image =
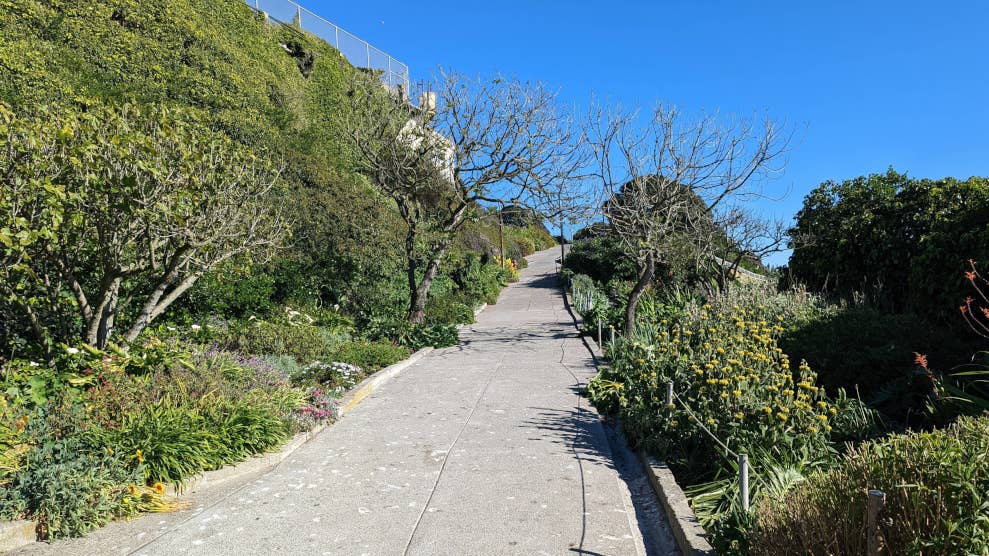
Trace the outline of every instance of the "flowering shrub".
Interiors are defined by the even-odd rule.
[[[672,463],[679,463],[702,476],[716,470],[724,452],[705,432],[705,428],[736,451],[765,451],[773,454],[791,450],[821,451],[825,446],[837,410],[827,401],[810,368],[802,364],[793,369],[788,358],[776,344],[776,338],[783,329],[780,317],[772,322],[756,319],[755,312],[735,306],[726,312],[707,304],[695,315],[686,315],[676,323],[665,319],[656,328],[642,327],[634,339],[618,343],[613,354],[613,369],[596,380],[591,392],[595,399],[620,410],[630,433]],[[678,398],[666,406],[666,383],[672,381]],[[651,337],[647,340],[642,337],[647,330]]]
[[[360,367],[347,363],[339,362],[325,363],[317,361],[305,367],[299,372],[291,377],[293,383],[299,385],[316,385],[321,386],[339,394],[355,385],[366,376],[364,372]]]
[[[313,427],[317,424],[323,422],[336,420],[339,414],[339,408],[338,404],[339,392],[333,392],[325,390],[320,387],[312,387],[307,390],[307,403],[300,408],[296,417],[304,429],[308,429]]]
[[[510,258],[505,258],[502,265],[503,269],[507,272],[508,277],[508,281],[513,283],[518,282],[520,278],[519,269],[519,264],[514,260]]]

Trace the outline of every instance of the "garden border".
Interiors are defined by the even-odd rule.
[[[178,488],[171,484],[166,487],[166,493],[181,499],[190,498],[195,491],[210,488],[256,474],[273,470],[299,448],[314,438],[330,425],[322,423],[309,430],[297,434],[277,451],[261,454],[216,470],[204,472],[188,479]],[[380,370],[364,380],[346,393],[340,400],[338,419],[342,417],[383,384],[430,353],[435,348],[427,347],[419,350],[403,360]],[[14,550],[37,542],[36,533],[37,522],[18,519],[17,521],[0,522],[0,553]]]
[[[651,486],[663,508],[673,534],[682,554],[692,556],[714,556],[716,553],[707,538],[707,533],[700,524],[689,505],[688,501],[672,472],[666,464],[640,450],[635,450],[638,459],[642,463]],[[571,294],[561,287],[566,308],[578,329],[582,341],[594,358],[596,366],[600,367],[606,363],[603,352],[594,340],[587,337],[581,329],[583,318],[575,311]]]

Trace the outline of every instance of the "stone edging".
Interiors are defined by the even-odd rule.
[[[328,426],[324,423],[307,431],[298,433],[276,452],[265,453],[220,469],[202,473],[184,481],[180,489],[171,484],[166,487],[166,493],[181,499],[190,497],[193,492],[237,480],[256,473],[270,471],[286,459],[300,447],[314,438]],[[343,416],[384,383],[433,351],[433,347],[426,347],[416,352],[406,359],[378,371],[354,387],[341,398],[339,408],[339,418]],[[32,521],[19,520],[10,522],[0,522],[0,553],[16,549],[36,542],[36,523]]]
[[[682,553],[686,556],[712,556],[716,553],[707,539],[707,535],[694,514],[686,497],[668,466],[640,450],[635,450],[636,455],[642,463],[650,483],[666,514],[673,535]],[[581,332],[581,338],[599,366],[606,362],[600,346]],[[584,321],[576,311],[570,294],[564,290],[564,300],[567,309],[579,330]]]

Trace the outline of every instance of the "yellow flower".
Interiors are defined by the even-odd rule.
[[[825,415],[818,415],[817,417],[819,421],[826,422],[828,421],[828,417]]]
[[[734,415],[736,419],[740,420],[744,418],[744,413],[740,412],[738,412],[734,414]]]
[[[828,409],[828,412],[833,415],[836,415],[837,411],[834,407]]]
[[[131,498],[129,497],[125,497],[123,500],[124,503],[127,504],[131,504]]]
[[[137,494],[137,489],[136,485],[132,484],[128,486],[128,490],[129,494],[133,496]]]
[[[741,397],[742,395],[742,391],[740,390],[734,390],[733,393],[736,397]]]
[[[785,414],[782,413],[778,414],[777,415],[777,416],[780,420],[785,422],[788,418],[789,417]]]
[[[808,426],[808,432],[811,432],[809,433],[814,434],[818,432],[818,430],[816,427],[812,426]]]
[[[135,453],[135,457],[139,463],[143,463],[145,461],[143,455],[142,450],[138,449],[137,449]]]
[[[159,494],[164,494],[165,490],[165,485],[160,482],[156,482],[153,486],[154,491]]]
[[[712,426],[716,424],[716,421],[712,418],[708,418],[707,421],[706,421],[708,425],[712,425]]]
[[[726,354],[724,348],[720,347],[720,346],[716,348],[716,352],[719,354]]]
[[[762,408],[762,411],[768,415],[773,413],[773,411],[770,407],[766,406]]]

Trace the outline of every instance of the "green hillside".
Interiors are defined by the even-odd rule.
[[[341,137],[339,113],[347,109],[343,99],[356,70],[332,47],[316,37],[267,21],[239,0],[120,1],[82,2],[2,2],[0,9],[0,99],[21,114],[42,106],[65,105],[82,110],[95,104],[124,102],[178,107],[281,165],[289,196],[278,204],[289,211],[294,227],[290,246],[271,267],[259,269],[240,263],[220,274],[223,287],[204,290],[207,284],[218,286],[216,276],[207,276],[190,296],[199,310],[215,305],[217,309],[242,313],[269,310],[278,303],[340,305],[363,322],[386,315],[391,319],[401,314],[405,300],[402,251],[403,225],[387,199],[378,195],[354,169],[353,154]],[[489,261],[497,242],[492,227],[476,225],[467,235],[488,231],[482,256]],[[241,293],[270,290],[269,298],[228,299]],[[509,246],[518,254],[520,245],[510,233]],[[548,235],[539,230],[539,248],[548,242]],[[463,261],[463,253],[450,258]]]

